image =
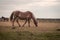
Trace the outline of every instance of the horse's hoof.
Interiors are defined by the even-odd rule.
[[[24,27],[23,25],[22,27]]]
[[[30,26],[29,25],[29,27],[30,27]]]
[[[39,26],[34,26],[37,27]]]
[[[21,27],[20,25],[19,27]]]
[[[23,25],[22,27],[24,27]]]
[[[37,25],[36,27],[38,27]]]
[[[21,27],[20,24],[19,27]]]
[[[15,27],[12,27],[12,29],[15,29]]]

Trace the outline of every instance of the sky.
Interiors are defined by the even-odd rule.
[[[11,13],[16,10],[23,11],[21,12],[30,11],[35,15],[36,18],[51,18],[60,19],[60,0],[0,0],[0,18],[2,16],[6,17],[10,17]]]

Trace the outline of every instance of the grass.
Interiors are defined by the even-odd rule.
[[[37,33],[33,33],[26,31],[19,31],[21,32],[16,31],[14,32],[0,32],[0,40],[60,40],[60,33],[55,32],[49,33],[44,32],[46,33],[39,33],[35,34]]]
[[[12,29],[11,25],[8,21],[8,23],[0,23],[0,40],[60,40],[60,31],[59,26],[60,28],[60,23],[41,23],[40,21],[39,26],[40,27],[36,27],[32,26],[29,28],[28,26],[22,27],[17,27],[16,25],[16,29]],[[45,27],[47,31],[49,31],[51,29],[53,31],[50,32],[45,32]],[[43,30],[42,32],[40,31]],[[43,31],[44,31],[44,32],[43,33]],[[55,31],[55,32],[54,33],[54,31]],[[58,32],[57,33],[57,31],[58,31]],[[36,32],[36,33],[35,34],[35,32]]]

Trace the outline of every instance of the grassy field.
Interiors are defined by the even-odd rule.
[[[33,33],[26,31],[17,31],[13,32],[0,32],[0,40],[60,40],[60,33],[58,32],[49,32],[37,33]]]
[[[35,27],[32,21],[30,25],[32,26],[30,27],[29,28],[27,24],[23,27],[18,27],[17,23],[15,21],[15,29],[12,29],[12,28],[11,24],[12,26],[11,22],[0,22],[0,40],[60,40],[60,30],[59,32],[60,28],[60,22],[40,22],[39,20],[38,25],[38,27]],[[20,24],[22,25],[24,22],[21,21]],[[58,31],[58,29],[59,29],[59,30]]]

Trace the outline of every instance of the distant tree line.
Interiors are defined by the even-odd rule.
[[[59,22],[60,24],[60,19],[48,19],[44,18],[46,19],[41,18],[37,18],[38,21],[41,22]],[[0,18],[0,21],[6,22],[4,21],[9,21],[9,18],[1,16],[3,17]]]
[[[38,21],[41,22],[59,22],[60,24],[60,19],[48,19],[44,18],[46,19],[41,18],[37,18]]]

